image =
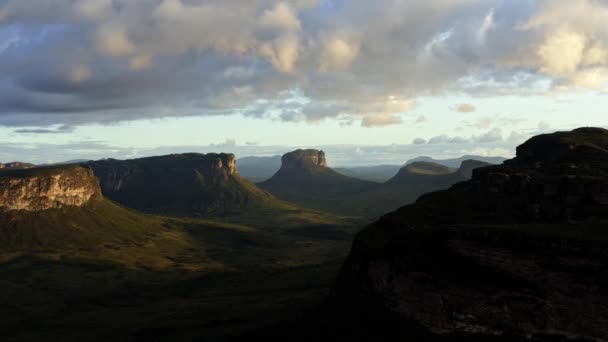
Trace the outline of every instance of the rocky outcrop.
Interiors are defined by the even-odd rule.
[[[203,216],[224,215],[257,206],[263,206],[265,201],[271,199],[271,195],[258,189],[252,184],[241,178],[238,169],[235,154],[206,154],[188,153],[127,160],[116,160],[112,159],[88,162],[99,178],[104,196],[124,205],[147,213],[184,216]]]
[[[282,159],[282,163],[281,170],[298,169],[303,169],[320,167],[325,168],[327,167],[327,162],[324,151],[322,151],[311,149],[306,150],[297,150],[283,155]]]
[[[126,185],[136,181],[140,176],[155,173],[179,174],[187,179],[192,179],[196,178],[208,182],[219,179],[227,180],[230,176],[238,175],[238,171],[236,157],[234,154],[217,154],[213,153],[207,154],[201,154],[191,153],[189,154],[177,154],[165,156],[153,157],[122,161],[121,160],[109,159],[97,161],[92,161],[88,163],[95,171],[100,180],[103,193],[107,196],[123,191]],[[166,182],[168,179],[159,179],[159,181]],[[163,168],[155,170],[153,168]]]
[[[359,211],[356,204],[352,206],[347,200],[358,194],[364,193],[377,187],[377,183],[346,176],[335,171],[327,165],[327,161],[324,151],[312,150],[298,150],[285,154],[282,158],[282,166],[270,179],[257,184],[263,189],[268,191],[283,200],[321,211],[342,214],[349,214]]]
[[[369,316],[389,313],[403,324],[414,322],[433,334],[451,336],[465,334],[489,336],[511,336],[534,339],[546,335],[594,340],[608,340],[608,231],[608,130],[586,128],[533,138],[518,148],[516,158],[501,165],[474,170],[472,180],[458,184],[447,190],[423,196],[415,204],[401,208],[363,230],[355,240],[351,254],[341,273],[332,298],[338,311],[351,317],[363,312]]]
[[[0,173],[0,211],[40,211],[67,207],[82,206],[95,198],[101,198],[101,193],[97,179],[90,168],[81,166],[72,166],[70,167],[58,167],[21,170],[5,170]]]

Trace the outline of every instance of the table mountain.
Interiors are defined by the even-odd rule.
[[[282,199],[316,209],[332,211],[341,202],[347,197],[373,188],[376,183],[345,176],[328,167],[324,151],[309,149],[311,150],[298,150],[285,154],[282,158],[282,165],[278,172],[270,179],[258,185]]]

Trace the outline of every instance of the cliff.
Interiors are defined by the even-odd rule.
[[[396,329],[400,326],[419,327],[435,335],[454,336],[470,335],[480,337],[504,336],[538,339],[548,335],[558,338],[608,340],[608,276],[608,233],[605,228],[608,221],[608,130],[587,128],[536,137],[517,148],[517,158],[503,164],[474,170],[472,180],[458,184],[447,190],[423,196],[414,204],[387,215],[361,232],[356,238],[350,255],[341,272],[332,297],[335,310],[357,323],[352,324],[368,331],[379,328],[361,318],[375,315],[394,319],[392,325],[382,329]]]
[[[281,170],[299,169],[306,169],[319,167],[322,168],[327,168],[327,162],[324,151],[322,151],[311,149],[306,150],[297,150],[286,154],[282,156],[281,161],[282,163]]]
[[[342,208],[345,199],[376,187],[377,183],[362,180],[340,174],[327,166],[327,159],[323,151],[313,150],[298,150],[285,154],[282,158],[282,166],[271,179],[257,184],[262,188],[270,192],[281,199],[323,211],[343,214],[351,212],[353,208]]]
[[[104,196],[124,205],[148,213],[184,216],[212,216],[238,212],[244,209],[263,206],[266,201],[273,200],[271,195],[261,190],[239,176],[235,154],[204,154],[188,153],[128,160],[101,160],[87,163],[92,167],[99,178]]]
[[[55,167],[19,170],[4,170],[0,172],[0,211],[40,211],[59,208],[83,206],[94,198],[101,198],[101,193],[98,182],[91,169],[83,166],[71,166],[69,167]]]

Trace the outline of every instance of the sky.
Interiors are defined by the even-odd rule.
[[[608,31],[608,0],[291,0],[0,0],[0,163],[17,160],[50,163],[74,159],[127,158],[182,152],[234,152],[240,157],[278,155],[297,148],[319,148],[327,151],[330,164],[337,166],[400,164],[421,154],[442,158],[469,154],[513,156],[516,146],[534,135],[584,126],[608,126]]]

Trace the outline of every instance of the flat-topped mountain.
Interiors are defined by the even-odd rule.
[[[306,150],[297,150],[286,154],[282,156],[281,161],[282,162],[280,171],[296,170],[307,169],[311,170],[317,168],[327,168],[327,162],[324,151],[322,151],[311,149]]]
[[[267,224],[289,218],[289,225],[298,222],[305,224],[323,224],[329,222],[323,214],[309,210],[278,200],[271,194],[259,188],[254,184],[239,176],[235,154],[206,154],[188,153],[128,160],[115,160],[111,159],[89,162],[95,173],[99,177],[103,194],[116,202],[143,212],[164,215],[215,218],[220,218],[232,221],[251,223],[251,219],[258,223]]]
[[[324,152],[316,150],[299,150],[286,154],[282,158],[282,165],[278,172],[270,179],[257,185],[284,200],[321,210],[334,210],[336,203],[342,202],[345,197],[368,190],[374,187],[376,183],[345,176],[335,171],[327,166],[327,160]]]
[[[91,168],[81,166],[71,166],[69,167],[51,167],[16,170],[8,169],[0,171],[0,212],[7,211],[38,211],[75,206],[76,207],[83,206],[91,200],[102,198],[98,181]]]
[[[424,332],[435,335],[460,336],[467,335],[517,337],[534,339],[549,335],[565,339],[608,340],[608,298],[605,290],[608,286],[608,231],[608,130],[584,128],[572,131],[538,136],[518,147],[516,158],[499,165],[473,170],[473,179],[455,185],[448,190],[422,196],[417,202],[387,215],[361,232],[355,240],[351,254],[341,272],[333,297],[335,306],[350,327],[360,327],[352,334],[371,335],[386,328],[403,336]]]
[[[419,197],[427,193],[447,189],[451,186],[469,179],[473,169],[488,166],[489,164],[477,161],[464,161],[460,168],[453,168],[430,162],[417,162],[406,165],[399,170],[397,174],[385,183],[378,184],[371,190],[351,196],[343,201],[351,208],[356,208],[367,217],[375,219],[384,214],[416,201]]]
[[[223,214],[259,204],[273,197],[239,177],[236,162],[236,157],[232,154],[192,154],[178,154],[121,161],[111,159],[88,162],[99,178],[104,195],[124,205],[149,213],[181,215],[198,215]]]

